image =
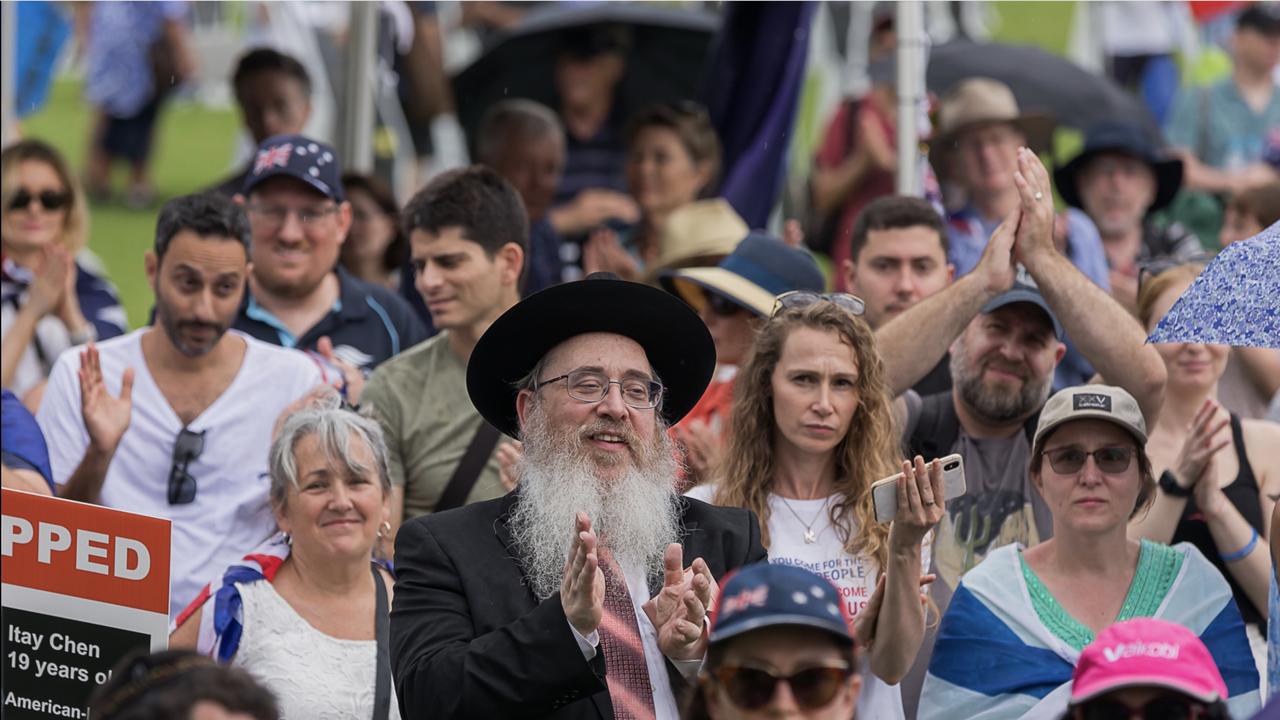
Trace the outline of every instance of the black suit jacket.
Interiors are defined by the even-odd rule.
[[[390,626],[391,660],[402,715],[407,720],[425,718],[504,718],[527,717],[611,719],[614,715],[606,686],[603,653],[586,662],[565,616],[558,593],[539,603],[526,584],[506,522],[518,491],[497,499],[415,519],[400,528],[396,541],[396,585]],[[682,497],[684,564],[702,556],[717,580],[737,566],[767,559],[755,515],[743,509],[715,507]],[[673,686],[683,686],[683,678],[669,665]]]

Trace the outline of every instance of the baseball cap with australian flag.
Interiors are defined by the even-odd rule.
[[[307,184],[334,201],[341,203],[345,200],[345,192],[341,180],[342,169],[336,151],[326,143],[303,136],[303,135],[275,135],[263,141],[257,151],[241,191],[246,198],[254,187],[271,177],[282,176],[292,177]]]

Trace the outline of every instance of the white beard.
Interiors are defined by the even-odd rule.
[[[649,577],[661,577],[663,557],[667,544],[680,541],[681,519],[675,485],[677,462],[665,428],[659,427],[656,440],[645,443],[614,425],[608,430],[626,436],[637,450],[638,460],[613,481],[603,482],[595,474],[589,448],[579,427],[553,433],[543,412],[536,404],[531,408],[524,434],[524,455],[518,469],[520,497],[509,517],[509,528],[528,583],[537,598],[544,600],[560,590],[578,512],[587,514],[601,546],[608,548],[620,567],[641,567]]]

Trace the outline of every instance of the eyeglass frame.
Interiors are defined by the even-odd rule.
[[[1077,474],[1083,471],[1091,457],[1099,472],[1110,475],[1118,475],[1128,471],[1137,455],[1137,451],[1135,447],[1124,445],[1106,445],[1088,452],[1078,445],[1071,444],[1049,449],[1044,449],[1040,453],[1047,461],[1055,473],[1065,476]],[[1077,450],[1083,453],[1084,457],[1079,467],[1070,471],[1059,470],[1053,455],[1065,450]],[[1123,450],[1126,455],[1125,466],[1117,470],[1105,470],[1096,454],[1109,450]]]
[[[531,388],[535,393],[548,385],[564,379],[566,392],[570,398],[580,402],[592,404],[601,402],[608,396],[610,385],[619,385],[619,394],[624,404],[628,407],[639,410],[657,409],[661,404],[666,387],[659,381],[653,378],[642,379],[638,377],[615,380],[611,379],[603,372],[581,368],[578,368],[559,376],[542,381],[535,380]],[[589,374],[598,377],[603,383],[600,397],[593,399],[576,396],[571,388],[570,377],[579,374]],[[623,383],[630,381],[648,383],[649,405],[637,406],[627,401],[627,396],[623,389]]]
[[[5,201],[5,209],[9,212],[25,211],[30,213],[33,202],[38,202],[42,211],[54,213],[69,208],[75,198],[70,191],[43,190],[38,192],[31,192],[24,188],[19,188],[10,195]]]
[[[844,664],[838,666],[834,665],[818,665],[804,668],[785,676],[776,675],[767,669],[758,667],[725,665],[706,673],[709,679],[723,688],[730,701],[734,706],[747,711],[756,711],[768,706],[777,695],[779,685],[785,683],[799,707],[806,710],[816,710],[829,706],[839,694],[840,688],[855,672],[851,666]],[[801,701],[792,682],[797,676],[814,671],[822,671],[833,674],[840,673],[842,678],[834,686],[831,696],[821,703],[811,704]],[[744,670],[760,673],[768,677],[772,683],[762,703],[754,706],[738,702],[729,687],[733,677]]]
[[[337,213],[341,210],[341,204],[330,204],[319,210],[312,208],[299,208],[279,206],[269,206],[254,202],[246,206],[251,217],[255,215],[264,220],[269,228],[273,230],[283,227],[287,222],[290,216],[296,216],[300,225],[305,229],[313,228],[326,218]],[[278,218],[273,217],[276,213],[280,214]]]
[[[171,465],[167,488],[167,498],[170,505],[181,505],[193,503],[199,490],[197,480],[189,471],[189,465],[202,455],[207,430],[195,432],[183,427],[175,439]],[[190,487],[189,493],[184,489]]]
[[[1128,711],[1127,718],[1144,717],[1149,707],[1160,702],[1174,701],[1189,710],[1187,720],[1198,720],[1206,715],[1209,709],[1206,704],[1192,697],[1176,693],[1165,693],[1151,698],[1137,708],[1117,700],[1093,701],[1087,702],[1073,708],[1070,716],[1071,720],[1087,720],[1091,717],[1089,711],[1101,709],[1096,703],[1123,707]]]
[[[865,302],[860,298],[852,294],[843,292],[821,293],[809,290],[793,290],[781,294],[776,297],[770,318],[776,317],[781,311],[787,309],[808,307],[822,301],[826,301],[855,316],[862,316],[865,312]],[[787,298],[808,298],[810,301],[800,303],[793,301],[789,303]]]

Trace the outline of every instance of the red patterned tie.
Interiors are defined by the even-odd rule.
[[[615,720],[652,720],[655,716],[652,691],[641,638],[634,607],[626,586],[624,575],[607,550],[601,549],[599,566],[605,578],[605,591],[602,620],[599,634],[606,665],[606,677]]]

